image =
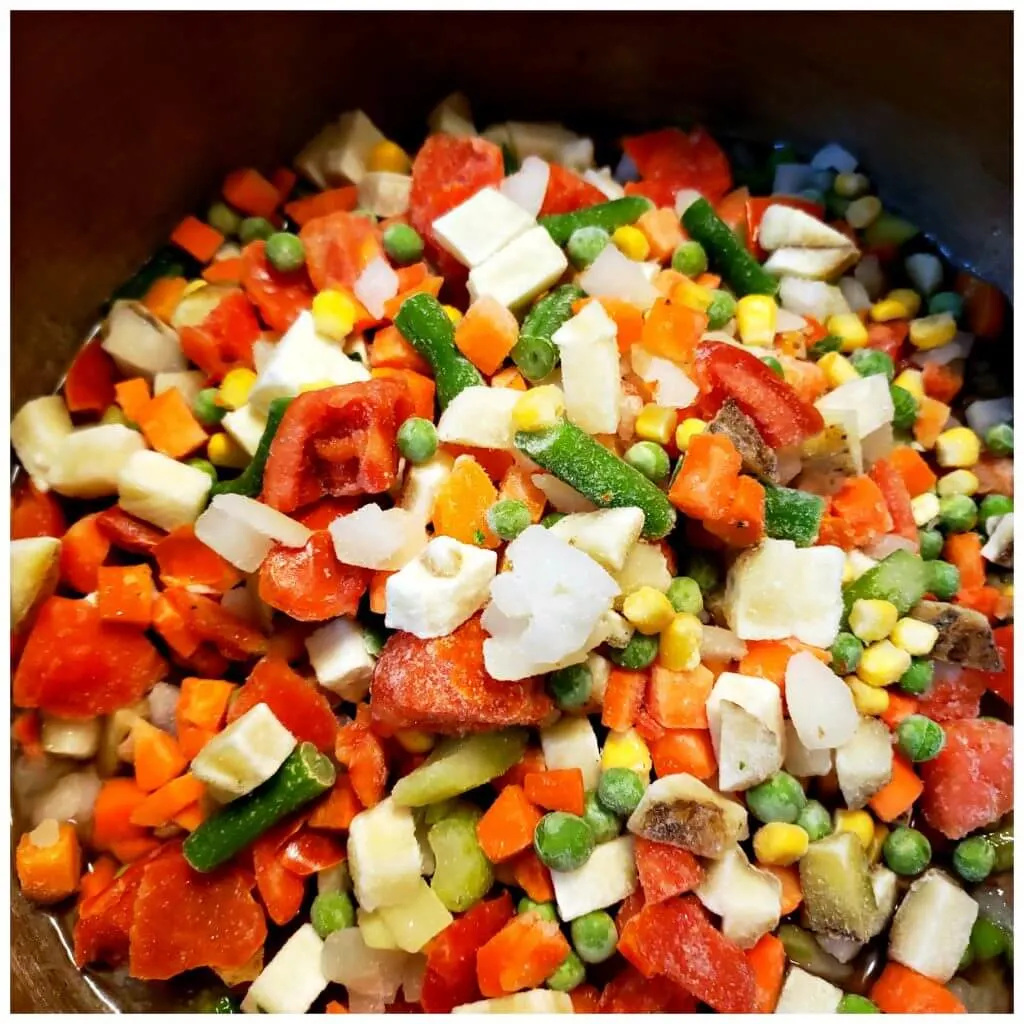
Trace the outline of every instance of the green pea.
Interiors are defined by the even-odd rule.
[[[646,787],[642,778],[633,770],[620,767],[612,767],[601,773],[597,793],[598,798],[602,805],[614,813],[627,818],[636,808],[643,796]]]
[[[547,684],[548,692],[561,710],[577,708],[585,704],[589,699],[593,682],[591,670],[584,664],[577,664],[551,672],[548,677]]]
[[[912,658],[911,665],[900,678],[898,685],[903,692],[916,696],[926,694],[933,683],[934,669],[932,661],[921,658]]]
[[[592,264],[609,243],[611,239],[609,232],[600,226],[586,226],[574,230],[570,236],[566,246],[567,253],[574,266],[581,270]]]
[[[859,663],[864,647],[863,643],[854,635],[848,632],[839,632],[831,648],[832,661],[831,665],[832,671],[840,675],[847,675],[855,671]]]
[[[530,912],[536,912],[544,921],[558,922],[557,910],[555,904],[551,902],[536,902],[528,897],[522,897],[517,905],[517,913],[522,914]]]
[[[983,881],[992,872],[996,859],[996,850],[987,837],[979,835],[967,838],[958,844],[953,853],[953,865],[958,874],[967,882],[976,883]]]
[[[932,852],[928,839],[916,829],[900,826],[890,832],[883,844],[882,853],[887,866],[898,875],[911,876],[921,873],[930,863]]]
[[[1013,498],[999,494],[986,494],[979,505],[978,519],[980,523],[987,528],[987,523],[989,519],[1011,513],[1014,507]]]
[[[554,344],[547,339],[535,336],[520,336],[510,354],[513,361],[527,379],[534,383],[548,376],[554,369],[558,360],[558,353]]]
[[[646,636],[635,631],[626,646],[620,649],[608,648],[608,657],[616,665],[631,670],[640,670],[647,667],[654,662],[658,654],[659,642],[658,636]]]
[[[275,228],[268,219],[261,217],[248,217],[241,221],[238,231],[240,241],[246,245],[252,242],[261,240],[266,241],[274,234]]]
[[[841,1013],[880,1013],[878,1006],[869,999],[863,996],[851,993],[845,993],[840,1001],[836,1012]]]
[[[219,423],[227,413],[227,409],[216,404],[218,389],[214,388],[204,388],[198,392],[193,404],[193,413],[198,421],[205,426],[213,426]]]
[[[534,848],[541,861],[550,869],[560,871],[573,871],[586,863],[594,849],[595,842],[593,833],[582,817],[561,811],[545,814],[538,823],[534,833]]]
[[[842,339],[835,335],[828,335],[810,346],[807,351],[808,356],[811,360],[816,361],[820,360],[823,356],[831,352],[839,352],[842,346]]]
[[[968,496],[963,494],[954,494],[940,497],[939,525],[948,532],[960,533],[972,530],[977,522],[977,508],[974,501]]]
[[[999,456],[1009,456],[1013,454],[1014,449],[1013,426],[1004,423],[992,426],[986,433],[984,440],[986,448],[993,454]]]
[[[784,371],[781,363],[776,357],[769,355],[761,357],[760,361],[770,368],[779,378],[784,379]]]
[[[560,966],[553,974],[549,976],[545,983],[547,987],[556,991],[568,992],[574,989],[584,982],[586,977],[585,968],[578,955],[574,952],[570,952]]]
[[[402,423],[397,433],[397,445],[402,456],[415,466],[430,460],[436,452],[438,445],[438,435],[433,422],[421,417],[410,417]]]
[[[976,960],[981,961],[992,959],[1006,951],[1008,943],[1008,933],[1002,928],[986,918],[979,917],[972,928],[970,939],[970,947]]]
[[[826,807],[817,800],[808,800],[797,816],[795,823],[807,833],[811,842],[821,839],[831,834],[834,830],[833,822],[830,814]]]
[[[765,781],[746,791],[747,807],[753,815],[764,823],[778,822],[795,823],[807,800],[806,796],[798,780],[787,772],[780,771]]]
[[[530,512],[522,501],[515,499],[505,499],[494,503],[487,511],[487,521],[492,531],[501,539],[507,541],[513,540],[531,524]]]
[[[933,593],[939,600],[948,600],[954,597],[960,589],[960,574],[958,568],[950,563],[939,559],[935,559],[925,563],[927,571],[927,592]]]
[[[266,240],[266,256],[269,263],[275,270],[285,273],[297,271],[305,264],[305,250],[303,242],[298,236],[288,232],[275,232]]]
[[[227,204],[221,201],[217,201],[210,205],[207,214],[207,222],[214,228],[226,237],[231,237],[237,233],[242,222],[242,217]]]
[[[923,560],[930,561],[939,558],[944,544],[944,537],[938,530],[930,529],[921,529],[918,533],[920,549],[920,555]]]
[[[987,837],[994,848],[996,857],[994,865],[994,870],[1002,872],[1012,870],[1014,865],[1014,827],[1012,817],[1001,827],[989,833]]]
[[[944,748],[946,740],[944,731],[941,725],[924,715],[912,714],[901,721],[897,727],[896,736],[898,749],[913,762],[924,762],[934,759]]]
[[[540,525],[547,529],[549,529],[565,517],[565,513],[553,512],[545,515],[541,520]]]
[[[619,818],[605,807],[599,800],[596,791],[590,790],[585,795],[584,820],[592,830],[597,844],[605,843],[617,837],[621,830],[622,824]]]
[[[311,907],[311,922],[318,935],[323,938],[337,931],[353,926],[355,922],[355,910],[350,896],[343,891],[321,893],[316,896]]]
[[[708,318],[708,330],[718,330],[722,328],[734,317],[736,308],[736,301],[730,293],[717,289],[713,293],[713,298],[706,311]]]
[[[962,955],[957,968],[957,972],[961,972],[965,970],[973,964],[975,959],[975,953],[969,941]]]
[[[618,937],[614,920],[606,911],[596,910],[574,919],[569,927],[573,945],[580,958],[587,963],[596,964],[605,961],[615,953]]]
[[[861,377],[867,377],[873,375],[884,375],[891,384],[895,374],[895,368],[892,358],[884,352],[869,348],[862,348],[854,351],[849,357],[850,361]]]
[[[937,292],[929,298],[928,309],[929,316],[947,312],[952,314],[955,320],[959,320],[963,314],[964,300],[957,292]]]
[[[689,556],[686,567],[686,575],[695,580],[703,594],[707,595],[710,591],[714,590],[720,580],[720,569],[718,563],[707,553],[699,551],[693,551]]]
[[[671,263],[672,269],[688,277],[695,277],[706,272],[708,268],[708,260],[706,252],[700,242],[693,240],[689,240],[678,245],[673,253]]]
[[[406,265],[414,263],[421,259],[424,251],[424,241],[417,231],[408,224],[400,223],[395,223],[388,226],[383,232],[382,241],[386,253],[391,261],[399,265]]]
[[[900,386],[892,384],[890,388],[890,393],[894,407],[893,428],[898,431],[906,432],[912,430],[917,418],[919,406],[918,400],[911,392]]]
[[[217,483],[219,479],[217,470],[209,460],[202,458],[193,458],[188,460],[186,464],[191,467],[198,469],[207,474],[211,479],[212,483]]]
[[[654,483],[661,483],[668,475],[670,467],[670,461],[667,453],[663,447],[655,442],[649,441],[641,441],[632,445],[626,452],[624,456],[624,461],[637,470]]]
[[[703,596],[699,584],[691,576],[674,577],[665,594],[677,613],[687,613],[698,615],[704,610]]]

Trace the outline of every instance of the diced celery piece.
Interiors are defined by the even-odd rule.
[[[435,869],[430,886],[450,912],[464,912],[483,898],[492,886],[494,879],[492,867],[477,839],[476,828],[481,812],[475,808],[475,814],[460,810],[433,825],[426,838],[435,856]]]

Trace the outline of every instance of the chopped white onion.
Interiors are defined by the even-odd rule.
[[[967,406],[965,414],[967,422],[971,429],[982,438],[992,427],[1004,423],[1012,423],[1014,418],[1013,399],[1011,395],[999,398],[976,401]]]
[[[578,283],[589,296],[615,298],[623,300],[644,310],[650,309],[659,296],[658,291],[649,280],[637,262],[628,258],[614,245],[607,245],[593,262],[578,278]]]
[[[881,295],[885,287],[885,279],[880,262],[874,254],[864,254],[854,269],[853,276],[863,285],[872,301],[876,301]]]
[[[702,194],[698,191],[693,189],[681,189],[675,193],[674,202],[674,209],[677,216],[681,217],[692,204],[699,199],[703,198]]]
[[[908,257],[905,261],[905,268],[913,286],[925,296],[929,296],[941,286],[943,278],[943,269],[941,261],[934,255],[927,253],[917,253]]]
[[[348,515],[337,518],[329,527],[337,557],[345,564],[380,570],[398,570],[418,555],[429,541],[421,518],[401,508],[382,509],[376,503],[370,503]]]
[[[538,156],[528,156],[523,161],[518,171],[505,178],[499,186],[500,192],[519,206],[532,217],[537,216],[543,204],[550,176],[550,165]]]
[[[269,506],[250,498],[236,494],[215,495],[208,507],[195,522],[196,537],[242,572],[256,572],[274,542],[297,548],[303,547],[312,535],[308,528]]]
[[[373,316],[378,318],[383,316],[386,301],[397,295],[399,287],[399,278],[386,259],[377,257],[366,266],[353,286],[353,291],[357,299]]]
[[[639,345],[633,345],[631,352],[632,369],[646,382],[654,385],[655,401],[659,406],[681,409],[691,406],[699,393],[699,388],[685,373],[679,366],[667,359],[655,355]]]
[[[555,511],[567,514],[593,511],[597,508],[592,502],[573,488],[553,475],[538,473],[532,476],[532,481],[544,494]]]
[[[865,554],[876,561],[880,561],[897,550],[904,550],[916,554],[918,549],[917,545],[911,540],[899,534],[890,533],[881,536],[863,549]]]
[[[947,344],[937,348],[925,351],[918,350],[911,355],[910,361],[916,365],[923,367],[929,364],[942,366],[959,359],[967,359],[974,345],[974,335],[964,332],[958,332],[952,341]]]
[[[859,715],[854,704],[851,690],[841,678],[809,652],[803,651],[792,656],[787,664],[785,676],[785,689],[790,718],[801,741],[808,751],[839,747],[852,737],[859,723]]]
[[[410,959],[403,976],[402,987],[403,998],[408,1002],[415,1003],[421,999],[427,960],[424,954],[413,954]]]
[[[839,144],[831,142],[818,151],[812,158],[810,166],[816,170],[829,169],[841,173],[851,173],[856,170],[858,163],[857,158]]]
[[[609,167],[597,169],[588,169],[582,174],[583,179],[603,193],[610,200],[618,199],[625,195],[624,189],[615,180]]]
[[[854,276],[843,276],[838,283],[838,287],[850,310],[857,313],[870,308],[872,301],[863,283]]]
[[[350,992],[348,1000],[348,1013],[353,1014],[382,1014],[386,1013],[387,1000],[374,996],[363,995],[357,992]]]
[[[52,818],[58,821],[71,821],[81,825],[91,820],[93,807],[101,786],[101,781],[92,768],[83,771],[70,773],[59,779],[53,787],[35,799],[31,809],[31,819],[34,825],[48,818]]]
[[[784,308],[780,308],[777,312],[775,332],[780,333],[799,331],[803,330],[806,326],[806,320],[801,316]]]
[[[701,658],[715,661],[736,660],[743,658],[747,652],[747,644],[730,630],[705,624],[702,631],[701,642]]]
[[[355,994],[391,1003],[406,975],[412,955],[403,951],[374,949],[367,946],[358,927],[349,927],[333,933],[325,940],[322,952],[321,968],[325,977],[346,987],[350,997]]]
[[[152,724],[158,728],[172,735],[176,735],[176,711],[180,695],[180,691],[178,687],[166,682],[157,682],[148,694],[149,717]]]

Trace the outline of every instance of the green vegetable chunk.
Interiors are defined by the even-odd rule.
[[[640,441],[632,445],[624,454],[624,461],[629,465],[638,470],[645,477],[656,484],[665,480],[668,476],[670,468],[670,461],[667,453],[663,447],[655,442],[649,441]]]
[[[231,237],[237,233],[242,223],[242,217],[224,201],[217,201],[210,205],[207,214],[207,222],[214,228],[226,237]]]
[[[952,494],[940,498],[939,525],[948,532],[958,533],[972,531],[977,523],[977,507],[972,499],[964,494]]]
[[[665,592],[676,613],[687,613],[698,615],[704,610],[704,603],[701,589],[696,580],[689,576],[675,577]]]
[[[478,370],[455,347],[453,324],[437,298],[423,293],[417,293],[405,300],[393,322],[403,336],[430,364],[434,374],[439,404],[443,410],[462,391],[468,387],[484,385],[484,381]]]
[[[917,399],[912,393],[900,386],[892,384],[889,389],[894,408],[893,428],[898,431],[908,432],[912,429],[918,415],[919,403]]]
[[[549,693],[560,709],[564,710],[577,708],[585,704],[590,696],[593,681],[590,669],[583,663],[552,671],[548,676],[547,687]]]
[[[768,537],[792,541],[799,547],[811,546],[817,538],[825,509],[825,500],[820,496],[796,489],[765,484],[765,529]]]
[[[996,860],[996,849],[988,837],[980,835],[970,837],[960,842],[955,849],[953,855],[953,865],[958,874],[967,882],[977,883],[985,880],[994,868]]]
[[[770,368],[774,374],[780,378],[784,379],[784,371],[782,365],[776,357],[769,355],[761,357],[761,362]]]
[[[830,352],[839,352],[842,346],[842,341],[837,335],[828,335],[813,344],[807,350],[808,358],[816,362]]]
[[[336,773],[333,764],[309,742],[302,742],[288,757],[274,776],[255,790],[218,810],[198,826],[183,843],[183,852],[186,860],[196,871],[209,872],[228,861],[283,818],[327,791],[335,783]]]
[[[517,913],[522,914],[532,912],[536,912],[543,920],[555,922],[559,920],[555,904],[551,902],[536,902],[528,897],[522,897],[517,905]]]
[[[673,253],[671,264],[672,269],[688,277],[695,277],[707,271],[708,263],[707,255],[702,245],[698,241],[688,240],[678,245]]]
[[[384,231],[382,237],[382,243],[386,253],[393,262],[400,265],[408,265],[416,262],[422,258],[424,247],[423,239],[416,230],[406,223],[395,223],[388,226]]]
[[[559,425],[535,432],[518,432],[515,437],[515,447],[542,467],[602,508],[638,506],[645,514],[643,534],[647,539],[661,539],[671,530],[676,520],[676,513],[665,494],[641,473],[604,447],[595,439],[566,420]]]
[[[653,205],[648,199],[640,196],[626,196],[569,213],[552,215],[539,218],[538,224],[546,229],[553,240],[559,245],[564,246],[569,240],[573,233],[581,228],[598,227],[610,234],[620,227],[632,224]]]
[[[712,300],[706,311],[708,318],[708,330],[719,330],[725,327],[728,322],[734,318],[736,309],[736,300],[732,295],[722,289],[714,289]]]
[[[659,645],[658,636],[646,636],[635,631],[626,646],[620,649],[608,648],[608,657],[615,665],[631,670],[640,670],[649,666],[657,657]]]
[[[941,752],[945,745],[945,733],[941,725],[924,715],[914,714],[902,719],[897,728],[896,735],[898,749],[913,762],[923,762],[934,759]]]
[[[944,545],[944,537],[938,530],[930,529],[920,529],[918,535],[921,558],[927,561],[938,559]]]
[[[644,781],[636,772],[628,768],[612,767],[601,773],[597,793],[598,799],[604,807],[615,814],[625,818],[632,814],[642,798],[646,788]]]
[[[746,791],[746,799],[748,808],[753,815],[764,823],[776,822],[795,823],[806,802],[806,796],[798,780],[787,772],[780,771],[770,778]]]
[[[825,806],[816,800],[808,800],[804,807],[800,810],[795,823],[807,833],[812,843],[833,833],[833,825],[830,813]]]
[[[620,819],[603,805],[598,798],[596,791],[590,790],[585,795],[585,805],[583,819],[592,830],[597,844],[601,844],[615,838],[619,835],[622,825]]]
[[[1012,456],[1014,451],[1014,443],[1013,426],[1004,423],[992,426],[985,434],[984,443],[989,452],[997,456]]]
[[[721,577],[721,570],[719,564],[712,556],[705,552],[695,550],[690,553],[686,566],[686,575],[695,580],[705,596],[716,588]]]
[[[887,354],[879,350],[868,348],[862,348],[854,351],[850,356],[850,361],[861,377],[867,377],[873,375],[884,375],[891,383],[895,375],[895,368],[892,358]]]
[[[250,463],[240,475],[232,480],[219,482],[211,488],[211,497],[221,494],[239,494],[249,497],[258,497],[262,489],[263,476],[271,445],[284,416],[293,398],[283,397],[272,400],[269,404],[267,421],[256,451]]]
[[[718,216],[709,202],[703,198],[699,198],[689,205],[682,216],[682,223],[690,237],[701,243],[725,279],[740,296],[755,294],[776,295],[779,287],[778,280],[763,269],[732,231]]]
[[[921,695],[927,693],[932,684],[934,673],[933,662],[922,658],[913,658],[911,665],[899,680],[898,685],[905,692],[912,695]]]
[[[615,953],[618,937],[614,920],[605,910],[595,910],[571,921],[570,930],[573,945],[580,958],[585,962],[595,964],[605,961]]]
[[[1012,870],[1014,865],[1014,828],[1011,814],[1011,820],[998,829],[988,834],[987,838],[994,849],[996,856],[993,869],[998,872]]]
[[[585,968],[578,955],[574,952],[570,951],[566,958],[555,972],[545,982],[547,987],[556,991],[568,992],[576,988],[586,980]]]
[[[962,317],[964,304],[962,296],[955,292],[936,292],[928,301],[928,314],[933,315],[948,312],[957,320]]]
[[[219,479],[217,470],[209,460],[202,458],[193,458],[186,461],[186,465],[200,470],[205,473],[210,477],[213,484],[217,484]]]
[[[583,818],[566,812],[556,811],[544,815],[538,823],[534,833],[534,848],[541,861],[550,869],[560,871],[572,871],[586,863],[594,849],[595,843],[594,835]]]
[[[558,351],[552,340],[554,333],[572,317],[572,305],[585,294],[576,284],[565,284],[554,289],[534,304],[524,319],[517,342],[510,353],[510,357],[526,379],[533,383],[540,381],[553,371],[558,361]]]
[[[240,1013],[241,1009],[237,1001],[229,995],[223,995],[210,1005],[207,1012],[218,1014],[227,1014]]]
[[[414,465],[419,465],[429,460],[437,452],[438,440],[436,428],[432,422],[422,417],[410,417],[401,424],[396,437],[397,445],[400,453],[406,460]]]
[[[831,667],[834,672],[840,675],[847,675],[855,671],[860,660],[864,647],[863,643],[850,632],[840,632],[835,640],[831,649],[832,660]]]
[[[883,843],[882,854],[887,866],[898,875],[911,876],[921,873],[930,863],[932,852],[928,839],[916,829],[900,826],[891,831]]]
[[[565,513],[552,512],[545,515],[542,519],[540,525],[547,529],[549,529],[562,519],[565,518]]]
[[[926,565],[921,558],[903,549],[895,551],[845,587],[843,593],[846,618],[855,601],[859,599],[877,599],[888,600],[896,606],[900,615],[905,615],[923,596],[929,589]]]
[[[878,1006],[869,999],[860,995],[849,993],[845,993],[840,1001],[837,1011],[839,1013],[880,1013]]]
[[[975,959],[981,961],[993,959],[1006,951],[1010,938],[1008,932],[987,918],[979,917],[973,925],[970,938],[970,947]]]
[[[918,229],[907,221],[883,210],[864,232],[864,241],[868,247],[874,247],[890,245],[901,246],[919,233]]]
[[[225,408],[216,404],[218,389],[212,387],[199,390],[193,403],[193,413],[202,425],[210,427],[217,425],[229,411]]]
[[[264,217],[249,217],[242,220],[239,229],[239,238],[243,245],[247,245],[252,242],[261,240],[266,241],[276,232],[272,223]]]
[[[991,518],[1001,516],[1012,512],[1014,508],[1013,498],[998,494],[986,494],[979,505],[979,522],[987,528],[987,521]]]
[[[851,832],[836,833],[812,843],[798,864],[808,927],[815,932],[827,932],[843,935],[858,941],[866,941],[873,935],[878,913],[865,852],[858,838]]]
[[[427,840],[434,854],[436,866],[431,881],[431,887],[447,909],[452,912],[464,912],[481,900],[492,887],[494,879],[493,870],[477,839],[476,826],[482,812],[474,807],[475,814],[461,813],[446,817],[432,826],[427,835]]]
[[[311,909],[311,922],[316,932],[322,939],[337,931],[354,926],[355,922],[355,909],[351,898],[346,891],[321,892],[315,897]]]
[[[599,226],[590,226],[576,229],[569,238],[566,248],[569,257],[575,267],[583,269],[590,265],[596,259],[611,240],[609,232]]]
[[[532,523],[529,511],[523,502],[516,499],[506,499],[495,503],[488,509],[486,518],[490,528],[501,540],[512,541]]]
[[[940,559],[936,559],[926,563],[927,575],[927,591],[934,594],[940,600],[950,600],[957,594],[960,588],[960,576],[959,569],[950,563]]]

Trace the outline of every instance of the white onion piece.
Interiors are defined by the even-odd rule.
[[[610,200],[621,198],[625,195],[624,190],[615,180],[609,167],[598,169],[588,169],[582,174],[583,179],[603,193]]]
[[[157,682],[148,694],[149,717],[152,724],[173,736],[176,735],[176,710],[181,692],[178,687],[166,682]]]
[[[256,594],[245,583],[226,592],[221,599],[221,607],[228,611],[236,617],[261,629],[265,627]]]
[[[254,342],[252,348],[252,352],[254,367],[257,374],[261,373],[266,366],[275,351],[276,343],[265,336],[264,336]]]
[[[802,469],[802,458],[799,445],[792,445],[777,450],[777,471],[779,483],[785,485],[797,477]]]
[[[715,330],[713,331],[706,331],[701,337],[701,342],[719,342],[724,344],[737,345],[734,335],[725,330]],[[737,346],[744,349],[748,347],[740,344]],[[729,322],[734,324],[734,321]]]
[[[45,848],[53,846],[59,841],[60,835],[59,822],[53,818],[46,818],[29,834],[32,844],[38,848]]]
[[[403,998],[408,1002],[414,1003],[419,1002],[422,992],[427,962],[426,956],[422,954],[413,954],[403,976],[402,987]]]
[[[568,514],[579,512],[588,512],[593,511],[597,508],[591,501],[567,484],[550,474],[537,473],[532,476],[532,481],[545,495],[548,501],[556,512]]]
[[[869,309],[872,304],[871,299],[864,284],[854,276],[843,276],[837,284],[844,299],[852,312],[857,313]]]
[[[348,1010],[350,1014],[382,1014],[386,1012],[387,1001],[378,997],[365,995],[350,990],[348,1000],[349,1005]]]
[[[903,550],[917,554],[918,546],[911,540],[898,534],[890,533],[881,536],[863,549],[865,554],[876,561],[880,561],[897,550]]]
[[[681,368],[669,360],[655,355],[639,345],[633,345],[631,352],[632,369],[647,383],[653,384],[656,403],[660,406],[681,409],[692,405],[699,392],[699,388],[685,373]]]
[[[701,657],[713,660],[738,660],[745,656],[748,650],[746,643],[730,630],[705,624],[702,631],[701,644]]]
[[[80,772],[74,772],[64,776],[48,791],[34,800],[31,810],[31,820],[35,826],[49,817],[59,821],[72,821],[79,825],[84,824],[91,820],[93,807],[101,786],[101,780],[91,768]]]
[[[372,949],[365,944],[359,927],[349,927],[333,933],[324,942],[321,960],[321,969],[326,979],[346,986],[351,997],[354,993],[389,1003],[393,1001],[407,970],[411,955],[403,951]]]
[[[274,542],[291,547],[303,547],[312,535],[308,528],[269,506],[250,498],[236,494],[215,495],[208,507],[196,520],[195,533],[197,538],[242,572],[256,572]]]
[[[659,293],[636,261],[628,259],[615,245],[607,245],[593,262],[578,278],[578,283],[589,296],[616,298],[634,305],[643,310],[649,309],[659,297]]]
[[[692,204],[699,199],[703,198],[702,194],[698,191],[693,189],[681,189],[675,193],[674,204],[674,209],[677,216],[681,217]]]
[[[337,557],[345,564],[380,570],[398,570],[418,555],[426,546],[428,540],[422,519],[402,508],[382,509],[372,502],[348,515],[337,518],[329,527]]]
[[[872,301],[876,301],[881,295],[885,287],[885,279],[880,262],[874,254],[867,254],[862,256],[853,271],[854,278],[862,284]]]
[[[776,169],[772,190],[773,194],[795,195],[808,188],[813,186],[812,166],[806,164],[791,163],[787,164],[779,164]]]
[[[914,351],[909,360],[916,365],[922,367],[931,364],[942,366],[959,359],[967,359],[974,345],[974,335],[964,332],[958,332],[952,341],[945,345],[926,351]]]
[[[832,749],[846,743],[853,735],[859,723],[859,715],[853,701],[852,692],[843,680],[809,652],[803,651],[792,656],[787,664],[785,676],[785,689],[790,718],[801,741],[808,750]]]
[[[776,333],[783,333],[803,330],[806,325],[806,320],[801,316],[784,308],[779,308],[777,312],[776,327]]]
[[[976,401],[967,406],[965,414],[967,422],[973,431],[981,437],[985,436],[991,427],[1003,423],[1012,423],[1014,418],[1013,401],[1012,395],[999,398]]]
[[[530,155],[524,159],[518,171],[505,178],[499,186],[499,191],[532,217],[537,216],[543,204],[550,176],[550,165],[539,157]]]
[[[386,301],[398,294],[399,280],[396,273],[385,259],[377,257],[366,266],[353,286],[353,292],[361,304],[375,317],[379,318],[383,316]]]
[[[943,277],[943,269],[941,261],[934,255],[927,253],[918,253],[908,257],[905,261],[905,268],[912,283],[916,290],[927,296],[938,290],[942,283]]]

